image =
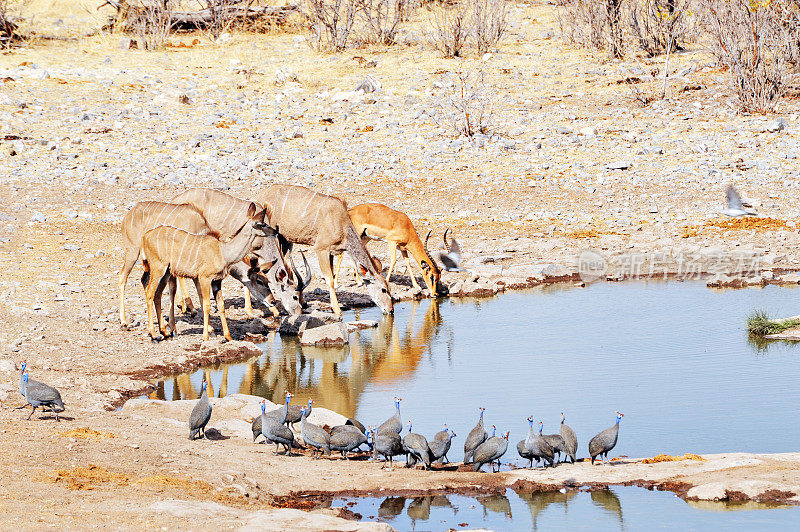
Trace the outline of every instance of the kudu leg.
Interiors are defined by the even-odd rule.
[[[139,257],[138,249],[135,255],[132,252],[126,251],[122,268],[119,274],[118,285],[119,290],[120,324],[123,328],[127,327],[127,323],[125,305],[125,291],[127,280],[132,269]]]
[[[187,279],[183,277],[178,277],[178,284],[179,292],[178,302],[179,308],[182,312],[191,314],[195,311],[191,298],[190,293],[188,288]]]
[[[337,259],[337,261],[336,268],[334,278],[334,285],[336,286],[339,284],[340,272],[344,255],[342,252]]]
[[[169,275],[168,284],[170,296],[169,328],[169,332],[162,331],[165,337],[172,336],[174,335],[176,330],[175,321],[175,299],[178,283],[176,276]]]
[[[253,311],[250,290],[246,287],[244,287],[244,295],[245,313],[248,318],[255,318],[256,316]]]
[[[165,340],[167,336],[166,329],[166,323],[162,311],[162,302],[163,292],[171,275],[168,269],[162,276],[157,286],[154,300],[154,304],[158,325],[159,331]]]
[[[327,249],[323,251],[317,251],[317,256],[322,274],[328,286],[330,295],[330,302],[334,313],[339,316],[343,315],[335,291],[333,269],[333,257]]]
[[[165,273],[165,271],[158,271],[154,268],[151,267],[147,285],[145,289],[145,296],[147,307],[147,329],[151,339],[156,339],[155,330],[153,326],[153,318],[154,308],[156,308],[156,294],[161,280]],[[156,312],[160,312],[160,302],[159,300]]]
[[[199,283],[199,289],[201,296],[203,315],[203,340],[206,341],[209,339],[210,324],[209,326],[210,316],[211,284],[209,280],[205,280]]]
[[[227,323],[223,296],[221,287],[222,279],[217,281],[213,281],[211,285],[213,294],[215,299],[220,316],[224,338],[229,341],[233,340],[230,334]]]

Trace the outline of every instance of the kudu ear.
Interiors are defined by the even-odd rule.
[[[258,211],[258,207],[255,203],[251,202],[248,207],[248,211],[247,214],[248,218],[252,219],[256,219],[256,216],[255,216]]]

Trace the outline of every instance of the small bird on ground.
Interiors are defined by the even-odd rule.
[[[189,421],[190,432],[189,439],[193,440],[201,437],[205,438],[205,428],[211,416],[212,408],[207,393],[207,382],[204,380],[202,384],[202,391],[200,399],[195,405],[191,413]],[[202,436],[199,435],[202,431]]]
[[[619,424],[624,414],[615,411],[616,417],[615,425],[602,431],[591,439],[588,446],[592,465],[597,456],[601,456],[605,465],[607,462],[607,455],[615,446],[618,440],[619,428]]]
[[[726,208],[721,212],[730,217],[749,216],[756,216],[757,214],[750,204],[743,202],[739,193],[731,184],[726,189]]]
[[[24,385],[23,394],[26,400],[33,408],[27,419],[30,420],[37,407],[41,406],[45,411],[45,407],[49,408],[55,415],[56,421],[60,421],[58,415],[59,412],[63,412],[65,408],[59,391],[55,388],[40,382],[30,379],[28,373],[24,373],[22,379],[22,384]]]

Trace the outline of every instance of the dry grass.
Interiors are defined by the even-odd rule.
[[[116,437],[114,433],[98,431],[85,427],[73,429],[67,431],[58,433],[59,436],[80,439],[94,440],[96,441],[108,439]]]
[[[718,231],[716,230],[753,231],[759,232],[781,230],[789,230],[785,220],[763,217],[743,217],[723,220],[711,220],[700,226],[683,226],[681,229],[681,238],[687,238],[701,236],[707,234],[712,234]]]
[[[682,456],[675,456],[664,454],[660,454],[656,456],[649,458],[642,459],[642,463],[649,464],[665,462],[670,462],[690,460],[699,461],[706,461],[703,457],[699,455],[690,453],[686,453]]]

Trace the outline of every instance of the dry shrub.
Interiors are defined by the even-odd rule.
[[[436,105],[441,113],[459,135],[471,137],[479,134],[488,136],[498,131],[494,109],[494,97],[496,90],[487,84],[485,74],[483,70],[478,71],[458,72],[450,85]]]
[[[172,18],[173,4],[171,0],[130,0],[120,4],[114,27],[135,34],[141,47],[146,50],[156,50],[162,48],[168,40],[173,28]]]
[[[458,3],[452,6],[441,5],[432,9],[432,15],[431,19],[432,29],[430,40],[434,48],[442,52],[445,57],[460,57],[468,37],[468,12],[466,3]]]
[[[408,5],[405,0],[360,0],[360,12],[364,22],[363,34],[365,42],[374,42],[387,45],[393,44],[400,24],[405,18]]]
[[[691,453],[686,453],[682,456],[675,456],[664,454],[660,454],[655,456],[651,458],[644,458],[641,463],[648,464],[666,462],[683,461],[687,460],[698,461],[706,461],[703,457],[699,455]]]
[[[622,0],[560,0],[557,4],[557,17],[563,38],[572,43],[591,50],[608,50],[612,57],[622,57],[624,50],[624,43],[622,7]]]
[[[229,31],[233,27],[239,25],[252,4],[255,0],[206,0],[206,8],[211,12],[211,19],[205,30],[211,39],[216,41],[222,33]]]
[[[340,51],[345,49],[352,32],[359,6],[359,0],[305,0],[306,14],[312,24],[312,46],[318,50],[326,49]]]
[[[8,17],[7,0],[0,0],[0,48],[5,48],[10,46],[16,35],[17,25],[12,22]]]
[[[703,11],[704,21],[712,37],[712,50],[721,62],[731,70],[731,83],[737,96],[740,109],[749,112],[771,112],[787,89],[792,78],[789,60],[796,57],[798,32],[797,23],[798,0],[698,0]]]
[[[473,13],[473,21],[475,38],[475,42],[478,53],[483,54],[497,46],[505,30],[507,24],[506,17],[506,0],[471,0]]]
[[[668,52],[674,52],[679,49],[680,43],[684,41],[689,31],[691,14],[689,4],[690,0],[633,0],[630,9],[630,25],[632,34],[639,43],[642,49],[651,57]]]

